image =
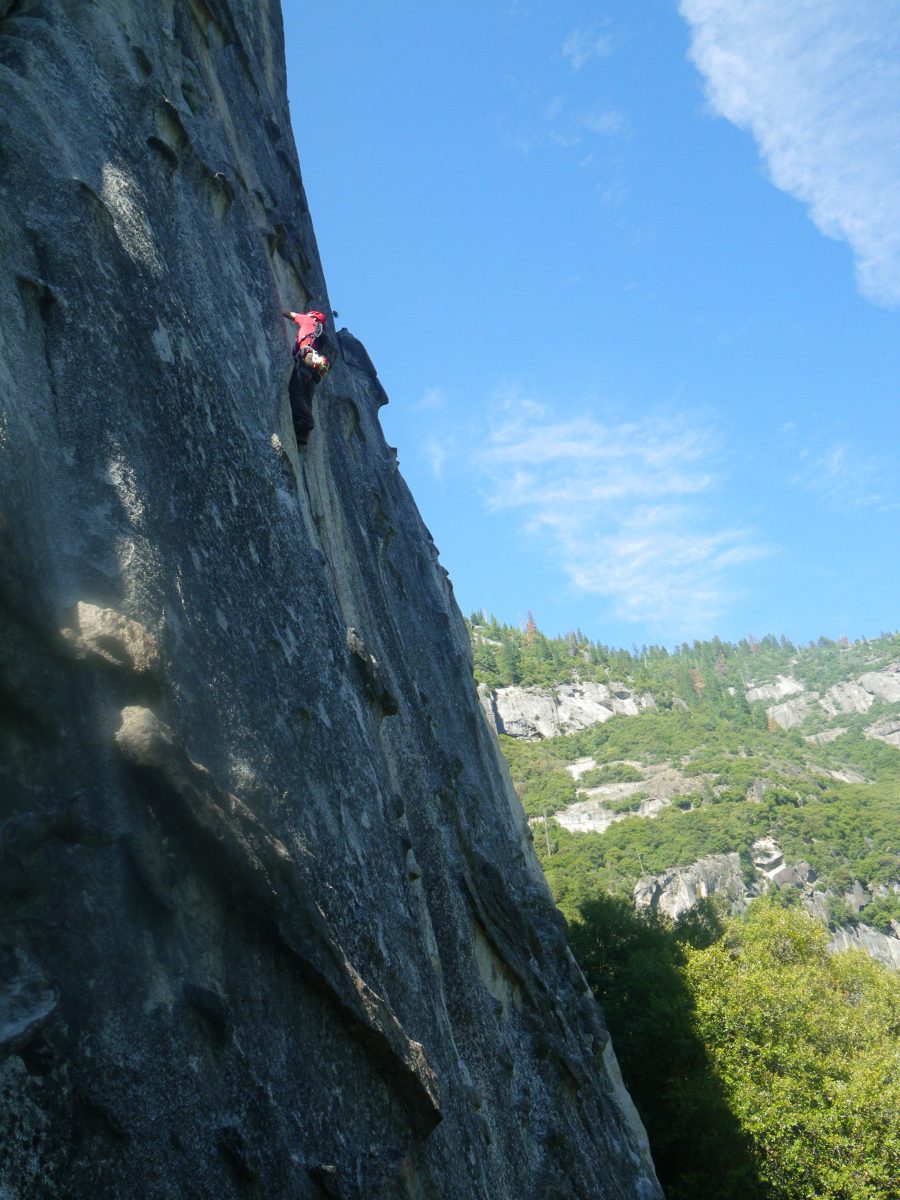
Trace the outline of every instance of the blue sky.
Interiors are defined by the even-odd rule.
[[[548,634],[575,628],[612,645],[674,642],[713,635],[863,636],[898,627],[900,583],[900,11],[883,0],[469,0],[427,5],[418,0],[331,1],[325,14],[298,0],[284,0],[292,119],[332,304],[369,350],[392,401],[381,419],[466,612],[483,608],[512,623],[531,613]]]

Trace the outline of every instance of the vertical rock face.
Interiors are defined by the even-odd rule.
[[[0,0],[0,1195],[26,1200],[144,1197],[624,1198],[660,1196],[643,1137],[620,1083],[600,1017],[568,953],[502,761],[476,701],[466,636],[444,571],[380,431],[377,412],[386,399],[363,346],[343,331],[309,448],[297,454],[287,404],[288,344],[279,309],[328,304],[288,122],[279,6],[272,0],[118,0]]]

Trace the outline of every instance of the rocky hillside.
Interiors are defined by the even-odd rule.
[[[731,685],[728,690],[732,697],[740,692],[750,704],[762,703],[770,720],[783,729],[804,729],[809,739],[823,744],[843,734],[850,717],[865,714],[876,705],[877,717],[863,729],[866,735],[900,746],[900,647],[896,647],[896,657],[880,668],[849,675],[826,687],[809,687],[800,679],[780,673],[747,680],[740,667],[740,686]],[[492,687],[482,680],[479,684],[479,696],[487,718],[498,734],[534,740],[568,734],[619,715],[632,716],[657,705],[652,686],[641,687],[634,682],[583,680],[579,677],[584,668],[578,662],[571,667],[572,680],[528,686],[510,685]],[[655,681],[662,704],[685,703],[667,673]],[[687,691],[688,699],[707,686],[698,667],[687,666],[686,671],[699,673]],[[653,666],[639,660],[632,665],[645,684],[653,676]],[[470,625],[476,652],[484,638]],[[873,650],[872,663],[881,662],[884,653]],[[858,663],[855,657],[848,660],[847,668],[851,673]],[[752,660],[746,664],[751,671],[755,666]]]
[[[469,643],[447,579],[378,424],[385,395],[363,346],[341,330],[334,369],[317,397],[317,430],[298,453],[286,400],[290,359],[281,308],[329,307],[290,128],[279,5],[273,0],[178,0],[173,4],[0,0],[0,548],[0,890],[0,1194],[22,1200],[200,1197],[487,1198],[659,1197],[641,1124],[624,1092],[600,1013],[568,951],[503,761],[474,694]]]
[[[832,946],[859,945],[888,965],[900,967],[900,816],[896,803],[900,773],[900,640],[887,636],[864,643],[821,643],[800,649],[772,639],[736,646],[718,642],[681,647],[673,655],[653,648],[635,656],[582,642],[555,641],[563,650],[554,663],[554,642],[519,633],[518,657],[505,655],[525,677],[549,666],[559,679],[538,684],[506,683],[499,653],[493,664],[501,680],[492,688],[485,680],[491,665],[484,653],[487,628],[470,622],[482,702],[500,736],[549,876],[559,899],[571,914],[597,885],[631,896],[637,908],[653,908],[675,919],[703,899],[715,895],[733,912],[742,912],[753,898],[770,892],[802,907],[832,928]],[[516,635],[504,628],[491,641],[516,646]],[[578,672],[596,677],[583,683],[570,677]]]
[[[773,681],[751,685],[746,691],[746,698],[752,702],[761,701],[767,704],[767,715],[783,729],[801,728],[811,723],[820,727],[809,739],[824,743],[837,737],[844,731],[847,716],[867,713],[875,705],[900,705],[900,660],[878,670],[865,672],[856,677],[838,682],[823,690],[808,689],[802,682],[789,676],[778,675]],[[900,718],[893,713],[884,713],[864,729],[867,735],[900,746]]]
[[[858,880],[854,880],[846,894],[839,894],[832,889],[815,887],[816,874],[808,862],[786,863],[783,851],[772,837],[764,837],[753,842],[751,847],[752,873],[745,871],[739,852],[709,855],[683,868],[672,868],[657,875],[642,876],[635,885],[633,898],[636,910],[652,909],[675,920],[704,900],[716,896],[732,914],[743,912],[751,900],[761,895],[791,889],[798,895],[800,906],[826,924],[834,924],[829,944],[835,950],[859,948],[886,965],[900,971],[900,920],[886,921],[886,932],[867,924],[858,917],[873,901],[873,894]],[[898,894],[894,882],[876,887],[876,895],[882,899]],[[833,919],[834,901],[837,896],[847,908],[839,925]]]

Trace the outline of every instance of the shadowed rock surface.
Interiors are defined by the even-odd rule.
[[[600,1016],[567,949],[502,760],[475,696],[467,637],[445,573],[380,431],[378,409],[387,399],[363,346],[342,330],[333,371],[317,395],[317,430],[298,457],[286,398],[290,360],[281,307],[329,306],[298,169],[286,102],[280,10],[274,0],[185,0],[107,5],[75,0],[0,0],[0,1195],[21,1200],[196,1197],[646,1199],[660,1196],[640,1125],[623,1090]]]

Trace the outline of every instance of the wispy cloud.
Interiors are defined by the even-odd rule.
[[[443,408],[446,403],[446,394],[442,389],[435,387],[428,387],[423,394],[418,400],[413,402],[410,406],[414,411],[427,411],[434,412]]]
[[[627,117],[621,112],[617,110],[600,110],[593,112],[585,113],[580,116],[579,121],[580,127],[589,133],[605,137],[615,137],[626,135],[630,132],[630,127]]]
[[[897,465],[888,463],[849,440],[831,441],[817,447],[790,445],[797,440],[793,435],[794,431],[788,431],[788,446],[795,466],[789,482],[819,497],[828,508],[842,512],[867,508],[883,511],[894,509],[898,506],[896,483]]]
[[[607,57],[612,53],[612,39],[594,29],[574,30],[566,38],[562,47],[562,54],[570,63],[573,70],[578,72],[592,59]]]
[[[447,443],[435,436],[427,438],[422,445],[422,452],[428,463],[435,480],[442,480],[444,465],[447,460],[448,450]]]
[[[710,422],[696,417],[659,414],[633,421],[601,422],[590,416],[556,421],[543,407],[512,391],[497,401],[490,430],[470,464],[482,479],[488,506],[494,510],[513,510],[521,514],[523,531],[537,539],[557,557],[566,576],[579,591],[604,598],[613,616],[650,623],[667,632],[711,626],[722,614],[734,592],[736,568],[769,552],[750,530],[716,519],[710,502],[721,472],[721,448]]]
[[[612,598],[616,615],[631,621],[646,621],[666,630],[694,630],[712,627],[722,614],[734,592],[734,569],[770,553],[765,547],[755,544],[746,528],[730,527],[705,531],[697,527],[698,512],[683,505],[641,505],[625,516],[614,532],[594,538],[587,546],[579,542],[571,546],[571,577],[580,590]]]
[[[581,71],[589,61],[609,56],[613,51],[613,39],[596,26],[573,30],[565,39],[556,60],[566,63],[561,77],[558,71],[553,92],[545,92],[530,79],[526,82],[512,74],[504,76],[504,85],[514,97],[518,108],[527,111],[527,117],[514,119],[501,118],[500,125],[506,127],[507,144],[522,154],[555,149],[578,149],[578,165],[582,168],[593,165],[595,152],[602,153],[603,146],[630,138],[633,130],[627,114],[612,106],[598,107],[588,72],[582,80],[572,79],[572,73]]]
[[[824,235],[846,241],[854,251],[859,289],[872,301],[891,306],[900,305],[900,27],[895,6],[885,0],[747,0],[735,4],[718,0],[680,0],[680,11],[692,29],[691,57],[705,78],[709,101],[714,111],[753,133],[774,184],[808,206],[811,218]]]
[[[628,138],[631,134],[631,126],[627,116],[622,111],[601,109],[577,112],[566,112],[567,104],[565,97],[557,96],[546,107],[543,114],[544,125],[534,125],[526,132],[520,132],[510,140],[514,148],[526,154],[536,150],[552,147],[571,148],[590,144],[590,138],[617,139]],[[581,165],[588,165],[593,159],[589,155],[581,160]]]
[[[621,180],[616,180],[612,182],[601,181],[595,186],[602,204],[611,207],[621,206],[629,194],[629,187]]]

